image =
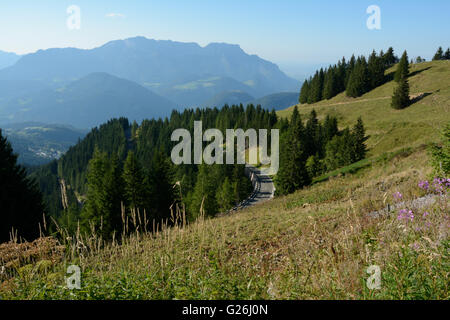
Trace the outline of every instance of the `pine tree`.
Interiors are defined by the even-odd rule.
[[[345,83],[347,64],[345,58],[344,56],[340,62],[338,62],[336,76],[337,82],[336,86],[337,84],[336,92],[339,93],[345,91],[345,87],[346,83]]]
[[[385,70],[384,63],[381,57],[378,57],[375,51],[373,51],[368,61],[368,68],[370,83],[370,88],[372,89],[377,87],[384,83],[384,74]]]
[[[224,212],[228,210],[233,207],[234,203],[233,198],[233,186],[230,182],[229,178],[225,177],[223,184],[220,186],[216,193],[216,199],[220,212]]]
[[[442,47],[439,47],[436,53],[433,58],[433,61],[439,60],[443,60],[444,56],[444,55]]]
[[[152,164],[150,170],[149,184],[152,188],[151,193],[151,207],[152,211],[151,219],[155,219],[159,223],[162,219],[166,219],[170,217],[170,207],[175,203],[174,186],[174,174],[172,161],[166,155],[163,149],[158,149],[155,153],[152,159]]]
[[[356,63],[356,59],[354,55],[353,54],[348,64],[347,65],[345,79],[345,89],[347,89],[350,81],[351,74],[352,74]]]
[[[314,103],[319,102],[322,98],[323,91],[324,75],[323,69],[320,69],[320,71],[317,71],[312,79],[310,86],[308,99],[308,103]]]
[[[323,92],[323,99],[330,99],[336,95],[337,93],[337,79],[336,74],[335,67],[330,67],[327,71],[325,76]]]
[[[306,168],[306,164],[307,156],[305,150],[305,137],[303,124],[297,108],[295,107],[292,116],[288,133],[283,140],[280,161],[281,166],[276,179],[277,187],[277,193],[282,194],[288,194],[309,184],[310,182],[310,178]]]
[[[368,71],[367,64],[365,57],[359,57],[351,74],[350,79],[347,86],[346,92],[347,96],[354,97],[358,97],[365,93],[369,90],[370,86],[369,81],[369,75]]]
[[[408,80],[406,77],[402,77],[399,82],[398,87],[394,90],[394,94],[393,94],[391,106],[395,109],[401,109],[405,108],[410,104],[409,93],[409,85]]]
[[[323,166],[318,155],[313,155],[309,157],[306,162],[306,168],[310,178],[311,179],[320,175],[323,171]]]
[[[398,59],[394,54],[394,51],[392,47],[390,47],[386,53],[385,55],[384,53],[383,59],[385,66],[385,68],[388,68],[396,63]]]
[[[146,209],[146,202],[148,199],[148,188],[146,185],[145,175],[142,167],[135,155],[133,151],[130,151],[124,164],[123,176],[125,197],[127,206],[131,209],[136,210],[140,210],[143,214],[143,210]]]
[[[14,154],[11,146],[0,130],[0,201],[1,205],[0,214],[1,221],[0,226],[0,242],[7,241],[10,239],[10,234],[13,228],[18,237],[28,240],[33,240],[39,236],[39,223],[43,229],[42,221],[44,213],[44,208],[42,196],[35,181],[28,178],[26,172],[25,168],[17,164],[17,155]]]
[[[365,128],[361,117],[359,117],[356,124],[355,125],[352,132],[353,137],[354,149],[354,157],[353,162],[359,161],[365,158],[367,151],[367,147],[365,143],[367,141],[368,137],[366,137],[365,132]]]
[[[96,147],[93,157],[89,162],[87,178],[87,199],[81,215],[82,222],[85,232],[90,232],[93,226],[98,234],[107,239],[111,237],[114,232],[119,233],[122,231],[121,205],[123,201],[123,187],[122,174],[119,162],[118,157],[113,155],[111,160],[105,152],[101,152]]]
[[[190,204],[189,206],[190,216],[194,219],[198,217],[203,213],[207,216],[214,216],[218,212],[218,208],[216,198],[216,180],[212,172],[212,166],[211,166],[202,163],[199,167],[197,178],[194,190],[191,196]]]
[[[449,60],[450,60],[450,48],[448,48],[445,53],[444,59]]]
[[[395,72],[394,79],[397,83],[398,81],[399,83],[402,78],[407,78],[409,74],[409,61],[408,56],[406,51],[404,51],[404,52],[397,67],[396,74]]]
[[[302,104],[304,104],[308,102],[309,90],[309,84],[308,80],[305,80],[303,84],[300,92],[299,101]]]

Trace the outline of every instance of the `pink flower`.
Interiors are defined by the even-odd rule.
[[[403,198],[403,197],[401,193],[400,192],[395,192],[397,193],[394,193],[393,197],[395,198],[393,199],[400,200]]]
[[[429,187],[429,182],[426,180],[422,181],[421,180],[418,184],[418,186],[422,189],[426,191],[428,191]]]

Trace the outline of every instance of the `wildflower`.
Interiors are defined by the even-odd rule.
[[[397,193],[394,193],[393,197],[395,198],[393,199],[400,200],[404,197],[403,196],[400,192],[395,192]]]
[[[408,220],[412,222],[414,219],[414,214],[412,210],[409,210],[403,209],[399,211],[399,214],[397,218],[399,220]]]
[[[429,182],[426,180],[422,181],[421,180],[418,184],[418,186],[422,189],[426,191],[428,191],[429,187]]]
[[[424,212],[422,217],[425,218],[429,215],[429,212]]]

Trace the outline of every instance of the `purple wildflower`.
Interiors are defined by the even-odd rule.
[[[414,214],[412,210],[409,210],[403,209],[399,211],[399,214],[397,218],[399,220],[408,220],[412,222],[414,219]]]
[[[429,182],[426,180],[422,181],[421,180],[418,184],[418,186],[422,189],[426,191],[428,191],[429,187]]]
[[[403,196],[400,192],[395,192],[393,195],[394,199],[399,200],[400,200],[404,197]]]

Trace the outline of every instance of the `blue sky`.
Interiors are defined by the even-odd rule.
[[[358,54],[367,54],[373,49],[380,50],[392,46],[398,52],[407,49],[411,57],[421,56],[429,59],[439,46],[450,46],[450,1],[446,0],[339,0],[189,0],[167,0],[161,1],[125,0],[2,0],[0,6],[0,49],[23,54],[51,47],[69,47],[90,48],[98,46],[108,41],[141,35],[150,38],[199,43],[205,45],[211,42],[223,42],[239,44],[247,53],[254,54],[279,64],[283,70],[292,75],[300,74],[309,68],[333,62],[344,55],[349,56],[354,52]],[[381,30],[369,30],[366,26],[367,15],[366,10],[369,5],[378,5],[381,10]],[[66,11],[69,5],[78,5],[81,10],[81,30],[69,30],[66,25],[68,15]]]

